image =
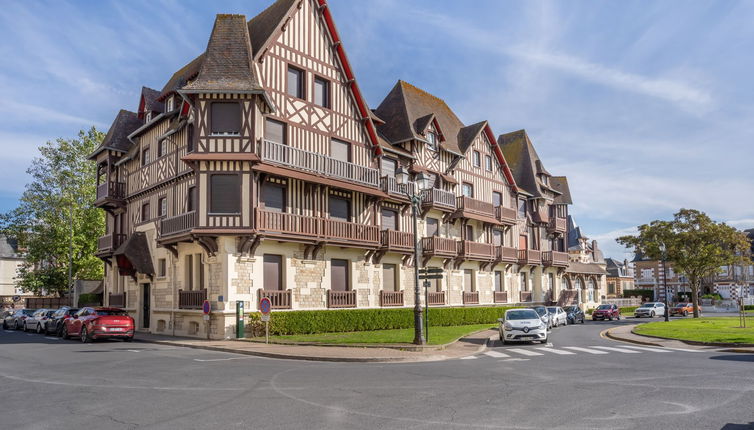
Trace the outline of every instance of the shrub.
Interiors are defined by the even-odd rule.
[[[625,307],[621,307],[620,309],[621,313],[633,313],[637,308],[637,306],[627,306]]]
[[[701,298],[706,299],[721,300],[723,299],[721,295],[717,293],[713,294],[706,294],[701,297]]]
[[[746,310],[754,310],[754,305],[745,305],[744,308]]]
[[[87,293],[85,294],[81,294],[78,299],[78,304],[76,305],[80,307],[85,306],[102,305],[102,294]]]
[[[654,289],[632,289],[630,290],[624,290],[622,293],[624,298],[628,298],[638,296],[645,298],[647,300],[653,300],[654,294]]]
[[[413,327],[413,308],[402,308],[398,309],[356,309],[334,310],[297,311],[273,312],[269,325],[270,335],[310,334],[315,333],[364,331],[394,329],[404,329]],[[429,326],[449,326],[496,323],[498,318],[503,317],[506,310],[513,307],[476,307],[472,308],[430,308],[429,313]],[[264,324],[259,313],[250,313],[248,319],[247,331],[253,336],[264,334]]]

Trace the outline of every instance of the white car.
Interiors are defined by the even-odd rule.
[[[648,317],[652,318],[656,316],[660,316],[664,315],[665,309],[665,305],[661,302],[648,302],[643,304],[634,311],[634,318]]]
[[[557,306],[553,307],[547,307],[548,311],[552,317],[552,326],[555,327],[564,326],[568,324],[567,319],[567,315],[565,311],[561,307]]]
[[[504,318],[499,319],[499,327],[500,339],[502,343],[538,341],[544,344],[548,342],[548,334],[547,325],[541,319],[538,313],[532,309],[522,308],[506,310]]]

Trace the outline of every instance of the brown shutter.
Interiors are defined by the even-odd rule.
[[[241,123],[241,111],[240,104],[236,102],[213,102],[211,105],[211,133],[216,134],[231,133],[236,134],[240,133]]]
[[[464,291],[470,292],[474,292],[475,290],[475,286],[473,282],[473,274],[472,270],[468,269],[464,269]]]
[[[285,123],[270,119],[266,119],[265,124],[264,136],[265,140],[271,141],[277,143],[286,144],[285,133]]]
[[[342,141],[336,139],[332,139],[330,147],[331,151],[330,156],[335,159],[342,161],[349,162],[351,161],[350,150],[350,143]]]
[[[262,185],[261,194],[261,199],[264,204],[265,209],[276,212],[285,212],[286,207],[285,196],[285,190],[282,186],[266,182]]]
[[[519,249],[523,250],[528,249],[528,243],[527,236],[523,235],[520,235],[519,238]]]
[[[437,219],[433,218],[427,218],[426,221],[426,233],[428,237],[438,236],[438,228],[439,222]]]
[[[240,176],[235,174],[215,174],[210,176],[210,212],[218,214],[240,213]]]
[[[282,256],[269,254],[264,254],[263,259],[263,290],[278,291],[283,290],[282,281]]]
[[[400,291],[399,283],[396,282],[396,264],[383,264],[383,291]]]
[[[348,260],[332,259],[331,262],[331,291],[348,291]]]
[[[397,219],[397,212],[393,210],[385,209],[381,209],[382,224],[382,228],[392,230],[398,230]]]

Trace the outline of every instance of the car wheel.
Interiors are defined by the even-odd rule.
[[[124,338],[124,341],[127,342],[131,342],[133,341],[133,337],[131,336],[132,337],[128,337]]]
[[[683,312],[683,316],[685,317],[688,316],[688,311],[684,310]]]
[[[6,321],[3,321],[3,329],[6,330],[8,329],[8,326]]]
[[[613,317],[611,316],[607,318],[609,319],[607,320],[612,321],[613,319]]]
[[[547,344],[549,339],[550,338],[546,338],[542,340],[539,342],[542,344]]]
[[[37,334],[41,334],[42,332],[41,324],[37,324],[36,332]]]
[[[61,338],[65,340],[70,338],[70,335],[69,337],[67,326],[64,325],[61,332]]]
[[[83,327],[81,328],[80,339],[82,343],[86,343],[90,341],[91,340],[89,337],[86,327]]]
[[[25,332],[28,332],[28,327],[26,323],[24,322],[22,330]]]
[[[654,318],[655,317],[655,313],[653,310],[650,315],[650,318]]]
[[[64,326],[59,326],[56,331],[56,336],[62,338],[63,336],[63,332]]]
[[[619,320],[621,319],[621,316],[619,315],[617,315],[616,319]]]

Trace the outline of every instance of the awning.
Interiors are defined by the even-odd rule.
[[[257,164],[252,167],[253,170],[310,182],[322,184],[353,191],[382,198],[388,198],[389,196],[381,190],[374,188],[370,188],[366,186],[354,184],[349,182],[341,181],[282,167],[274,166],[266,164]]]
[[[440,175],[444,181],[445,181],[452,184],[458,184],[458,182],[452,175],[440,174]]]
[[[115,259],[121,275],[127,275],[134,276],[136,272],[151,276],[154,275],[154,269],[146,235],[144,232],[134,232],[114,253]]]

